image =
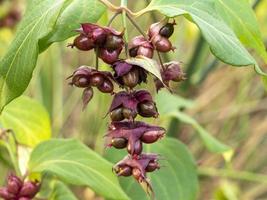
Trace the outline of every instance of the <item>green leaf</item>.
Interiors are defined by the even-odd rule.
[[[160,114],[162,115],[167,114],[171,112],[175,109],[188,108],[190,108],[194,106],[194,102],[191,100],[183,98],[179,96],[163,90],[161,90],[156,96],[155,101]]]
[[[31,155],[29,163],[29,173],[43,173],[48,172],[53,174],[58,177],[65,182],[70,184],[77,185],[82,185],[91,187],[96,193],[109,199],[124,200],[128,199],[127,195],[123,192],[116,177],[112,172],[112,164],[107,161],[100,156],[96,153],[78,141],[73,139],[52,139],[54,140],[47,141],[40,144],[34,149]]]
[[[49,196],[49,200],[78,200],[67,186],[63,183],[59,181],[56,181],[53,186],[53,191],[50,197]]]
[[[145,9],[140,11],[135,15],[139,16],[147,12],[157,10],[163,14],[169,17],[174,17],[180,15],[185,15],[188,19],[193,21],[197,25],[201,31],[204,37],[210,46],[212,53],[221,60],[226,63],[236,66],[241,66],[254,65],[256,72],[262,75],[267,76],[261,70],[254,59],[243,46],[232,30],[228,27],[226,23],[221,20],[216,14],[215,6],[214,4],[215,0],[205,0],[201,1],[197,0],[152,0],[149,5]]]
[[[45,108],[37,101],[25,96],[21,96],[21,97],[15,100],[5,107],[0,117],[0,121],[3,126],[7,129],[12,129],[14,132],[17,141],[21,144],[27,145],[28,146],[33,147],[39,143],[50,138],[51,136],[51,126],[49,116]]]
[[[5,56],[0,62],[0,112],[3,108],[3,107],[15,98],[21,95],[27,87],[31,79],[33,71],[35,67],[39,52],[45,49],[50,43],[63,40],[73,35],[70,30],[78,26],[77,22],[80,23],[87,19],[92,20],[96,20],[101,14],[103,8],[100,4],[99,9],[95,7],[97,0],[86,1],[70,0],[29,0],[27,10],[19,27],[15,38]],[[89,4],[89,6],[82,7]]]
[[[197,176],[196,165],[190,153],[185,145],[175,139],[168,138],[164,138],[158,142],[151,145],[144,145],[144,152],[159,153],[163,158],[160,162],[163,167],[159,170],[148,174],[151,180],[152,186],[155,192],[156,199],[172,200],[176,199],[187,200],[195,200],[197,195],[198,189],[198,183]],[[131,198],[133,200],[145,200],[149,199],[145,194],[145,193],[136,181],[131,177],[120,177],[121,184],[125,191]],[[115,149],[108,149],[107,152],[107,158],[115,163],[123,158],[123,151],[119,151]]]
[[[216,0],[215,3],[216,12],[228,25],[233,30],[243,44],[247,46],[256,50],[263,59],[267,62],[267,55],[265,47],[262,38],[257,20],[254,12],[247,0],[239,0],[235,1],[231,0]]]
[[[77,35],[77,32],[73,31],[79,28],[81,23],[85,23],[88,22],[92,23],[97,21],[101,17],[105,10],[105,8],[103,4],[96,0],[72,0],[72,3],[67,6],[59,17],[53,30],[48,36],[41,41],[41,51],[45,50],[49,45],[55,42],[57,42],[65,40],[72,36]]]
[[[194,119],[188,115],[185,114],[179,111],[174,112],[170,113],[171,116],[175,117],[183,122],[191,125],[195,128],[207,149],[212,152],[217,153],[223,153],[231,151],[231,148],[228,146],[222,143],[215,138],[209,133]]]
[[[156,77],[162,82],[163,82],[160,71],[160,67],[158,63],[154,60],[146,57],[144,56],[138,56],[134,58],[130,58],[126,60],[126,62],[133,65],[137,65],[141,67],[152,74]]]

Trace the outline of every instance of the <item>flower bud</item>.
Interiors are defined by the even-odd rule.
[[[23,186],[20,191],[19,196],[19,197],[23,197],[32,198],[37,194],[40,188],[40,183],[38,182],[34,182],[28,181],[30,182],[25,182]]]
[[[139,103],[138,108],[138,114],[144,117],[156,117],[154,118],[158,117],[158,114],[157,109],[154,102],[150,101],[144,101],[146,102]]]
[[[110,113],[110,117],[112,121],[120,121],[124,120],[123,112],[123,108],[119,107],[121,108],[118,108],[114,110]]]
[[[108,64],[112,64],[118,60],[119,55],[121,51],[121,49],[115,50],[113,50],[109,51],[111,50],[101,48],[100,51],[99,56],[104,62]]]
[[[19,191],[21,188],[23,184],[23,183],[18,177],[14,175],[10,175],[9,177],[8,175],[7,184],[7,188],[8,192],[16,195]]]
[[[153,37],[152,42],[156,49],[157,50],[161,52],[169,52],[170,50],[174,50],[174,48],[172,46],[171,42],[166,38],[160,35],[157,35]]]
[[[82,101],[83,99],[83,110],[84,110],[93,97],[93,95],[94,93],[92,88],[90,87],[86,88],[83,92]]]
[[[131,143],[128,143],[127,148],[128,153],[132,155],[138,155],[142,153],[143,145],[142,147],[142,142],[139,140],[137,140],[132,147]]]
[[[106,93],[112,93],[114,88],[113,84],[110,80],[106,79],[105,79],[102,84],[103,85],[100,85],[97,87],[101,92]]]
[[[5,200],[11,200],[15,199],[16,195],[9,192],[7,188],[0,188],[0,197],[4,199]]]
[[[90,85],[91,85],[96,87],[103,84],[104,79],[103,75],[99,74],[95,74],[91,76],[90,79]]]
[[[165,129],[161,128],[158,128],[158,130],[151,130],[144,133],[141,138],[141,141],[148,144],[156,142],[157,140],[163,137],[165,133]]]
[[[81,34],[75,38],[73,44],[72,44],[68,46],[75,47],[80,50],[84,51],[88,51],[94,48],[94,44],[92,40],[86,36],[82,34]]]
[[[168,23],[162,27],[159,32],[160,35],[164,37],[168,38],[172,35],[174,31],[174,27],[175,23]]]
[[[110,51],[114,50],[121,49],[123,45],[123,40],[121,36],[112,35],[108,35],[105,45],[105,48],[109,50]]]
[[[113,138],[111,142],[112,146],[118,149],[122,149],[126,147],[128,142],[125,138],[120,137],[118,138]]]
[[[139,82],[139,72],[137,68],[135,68],[133,69],[122,77],[124,85],[130,88],[134,88]]]

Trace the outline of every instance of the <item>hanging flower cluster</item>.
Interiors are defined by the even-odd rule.
[[[155,143],[165,135],[165,129],[161,127],[147,124],[143,122],[134,120],[138,115],[148,118],[150,117],[157,118],[159,115],[156,105],[149,91],[145,90],[136,90],[134,89],[138,84],[147,83],[147,77],[150,73],[141,66],[128,63],[127,60],[119,58],[124,45],[123,36],[124,32],[119,32],[110,27],[101,27],[95,24],[86,23],[81,25],[81,29],[77,30],[80,34],[70,46],[84,51],[95,50],[97,57],[101,58],[105,63],[110,64],[113,74],[106,71],[99,71],[97,65],[95,70],[95,68],[84,66],[80,67],[70,76],[71,80],[70,84],[80,88],[84,88],[83,99],[84,106],[86,106],[93,96],[93,87],[97,87],[100,92],[113,94],[113,100],[108,112],[111,120],[106,136],[106,147],[113,147],[117,149],[127,149],[128,155],[113,167],[113,171],[119,176],[132,176],[141,184],[145,184],[149,192],[153,193],[151,185],[147,177],[146,173],[160,169],[159,158],[158,154],[151,154],[143,153],[143,143],[148,144]],[[175,22],[170,23],[165,20],[151,25],[147,35],[142,35],[134,37],[129,45],[129,52],[130,57],[143,56],[152,59],[155,51],[162,52],[168,52],[175,49],[168,38],[173,34]],[[165,86],[169,86],[169,81],[180,81],[184,80],[184,74],[181,69],[180,63],[176,62],[162,64],[161,74],[163,82],[155,77],[155,83],[157,90]],[[123,90],[115,93],[114,91],[114,83],[118,84]]]

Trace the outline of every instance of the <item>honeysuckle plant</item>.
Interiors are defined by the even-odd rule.
[[[157,199],[171,200],[175,199],[192,200],[197,198],[198,186],[196,165],[186,146],[177,140],[169,137],[165,127],[156,124],[156,120],[145,122],[149,118],[155,119],[160,118],[163,104],[168,104],[167,99],[158,106],[152,91],[144,87],[152,85],[157,92],[164,90],[168,91],[167,98],[175,92],[172,88],[172,83],[186,81],[186,75],[183,71],[183,62],[179,60],[170,60],[163,62],[162,55],[176,51],[176,47],[171,43],[171,37],[181,30],[175,17],[184,16],[199,27],[214,56],[226,63],[235,66],[253,66],[258,74],[265,80],[266,76],[245,46],[254,49],[267,62],[267,55],[257,26],[252,28],[243,22],[243,13],[249,13],[250,21],[257,24],[252,10],[247,2],[234,3],[229,0],[218,1],[214,0],[152,0],[147,7],[137,12],[130,11],[127,0],[121,0],[120,7],[107,0],[57,0],[30,0],[14,41],[0,63],[0,103],[1,117],[0,145],[6,148],[13,166],[5,183],[0,189],[0,197],[6,200],[53,199],[63,199],[65,193],[70,199],[75,199],[66,184],[90,187],[96,194],[108,199],[120,200],[133,199]],[[109,122],[103,135],[105,156],[100,155],[76,139],[51,138],[51,127],[47,111],[36,101],[22,95],[30,82],[39,54],[47,49],[52,43],[65,40],[73,36],[73,41],[67,45],[73,51],[94,52],[96,64],[84,63],[72,72],[65,83],[82,90],[83,110],[91,106],[96,92],[110,96],[111,104],[106,112]],[[196,127],[205,145],[210,151],[223,154],[225,158],[232,153],[232,149],[210,136],[196,121],[176,109],[167,111],[168,114]],[[134,19],[153,11],[158,11],[164,16],[162,20],[149,24],[145,30]],[[114,14],[105,27],[97,22],[106,10]],[[130,38],[128,31],[130,23],[140,34]],[[112,21],[121,16],[122,22],[119,28],[112,27]],[[226,16],[242,8],[244,12],[237,12],[232,21]],[[23,162],[22,149],[28,149],[28,159]],[[97,102],[100,108],[102,102]],[[7,116],[13,116],[13,121]],[[143,191],[139,190],[141,185]]]

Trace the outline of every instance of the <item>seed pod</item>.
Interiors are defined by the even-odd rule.
[[[162,27],[159,32],[160,35],[164,37],[168,38],[173,34],[174,30],[174,24],[172,23],[168,23]]]
[[[127,148],[128,153],[132,155],[140,155],[142,151],[143,147],[142,146],[142,142],[139,140],[138,139],[132,147],[131,143],[128,143]]]
[[[124,117],[124,118],[129,119],[134,119],[137,115],[138,114],[134,111],[132,111],[132,110],[127,108],[123,108],[122,112]]]
[[[138,69],[134,69],[132,70],[122,77],[124,85],[125,85],[130,88],[133,88],[138,84],[139,80],[139,74]]]
[[[106,40],[107,35],[104,29],[102,28],[97,28],[95,29],[94,29],[92,33],[92,37],[94,42],[97,46],[101,46],[104,45],[104,44]]]
[[[16,195],[12,194],[13,193],[8,192],[7,188],[0,188],[0,197],[4,199],[5,200],[11,200],[15,199]]]
[[[158,22],[153,24],[149,27],[148,35],[150,38],[154,37],[154,36],[159,34],[159,32],[163,25],[162,22]]]
[[[24,183],[24,184],[19,193],[20,198],[21,197],[24,197],[33,198],[38,192],[40,188],[40,184],[36,182],[28,182]]]
[[[138,55],[144,56],[148,58],[153,58],[154,51],[153,50],[153,49],[140,46],[138,49],[137,54]]]
[[[114,110],[110,113],[110,117],[112,121],[120,121],[124,120],[123,112],[123,108],[118,108]]]
[[[145,172],[151,172],[155,171],[155,170],[160,168],[158,163],[154,161],[150,161],[147,166],[145,170],[147,171]]]
[[[172,46],[171,42],[166,38],[160,35],[155,35],[157,36],[153,37],[152,42],[156,48],[156,50],[160,51],[161,52],[170,52],[168,51],[175,49]]]
[[[68,46],[74,47],[74,46],[78,49],[84,51],[88,51],[94,48],[94,45],[93,41],[86,36],[82,34],[77,37],[75,39],[72,45],[70,45]]]
[[[110,80],[106,79],[104,79],[103,83],[101,83],[103,84],[97,87],[101,92],[106,93],[112,93],[114,88],[113,84]]]
[[[146,101],[146,102],[139,103],[138,107],[138,111],[139,115],[143,116],[144,117],[157,117],[158,115],[157,109],[154,102],[150,101]]]
[[[23,184],[23,183],[18,177],[14,175],[10,175],[9,177],[8,175],[7,184],[7,188],[8,192],[16,195],[19,191],[21,188]]]
[[[118,149],[122,149],[126,147],[128,142],[125,138],[119,137],[121,138],[113,138],[111,142],[112,146]]]
[[[110,64],[111,64],[118,60],[119,55],[121,51],[122,50],[114,50],[110,51],[106,49],[100,49],[100,53],[99,56],[105,63]]]
[[[156,142],[156,141],[164,136],[165,132],[165,130],[163,129],[161,130],[154,130],[145,132],[140,139],[141,139],[142,142],[149,144]]]
[[[128,166],[124,166],[119,168],[119,173],[116,174],[119,176],[123,176],[127,177],[132,175],[132,168]]]
[[[90,79],[90,85],[95,86],[95,87],[99,86],[103,84],[104,79],[103,75],[99,74],[95,74],[91,76]]]
[[[108,35],[107,38],[105,45],[105,48],[109,50],[110,51],[122,48],[123,42],[122,38],[118,36],[112,35]]]

